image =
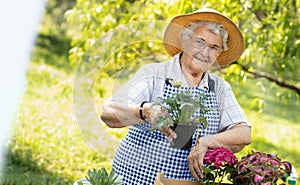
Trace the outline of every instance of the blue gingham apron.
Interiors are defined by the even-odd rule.
[[[144,123],[131,126],[126,136],[121,142],[120,146],[115,155],[113,162],[113,168],[118,175],[122,177],[123,184],[130,185],[148,185],[153,184],[158,172],[163,172],[165,177],[168,178],[194,180],[190,173],[187,162],[187,157],[192,148],[185,150],[173,148],[165,135],[164,135],[158,130],[151,133],[149,131],[151,124],[149,123]],[[209,125],[204,129],[197,128],[193,134],[192,145],[195,146],[197,133],[201,136],[216,134],[219,130],[220,116],[216,108],[218,105],[214,89],[214,82],[209,78],[209,90],[205,90],[198,88],[181,87],[182,92],[189,88],[194,96],[200,93],[204,93],[209,95],[205,102],[206,106],[212,110],[205,114]],[[178,92],[178,88],[174,87],[166,81],[164,88],[164,99],[176,92]],[[196,114],[200,114],[196,110]]]

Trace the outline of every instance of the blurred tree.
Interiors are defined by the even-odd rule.
[[[202,3],[193,3],[192,0],[159,0],[149,1],[143,0],[139,1],[131,0],[111,0],[107,1],[97,0],[78,0],[75,6],[65,14],[68,22],[72,26],[69,33],[72,37],[72,48],[70,51],[69,61],[73,64],[85,63],[94,64],[79,69],[87,68],[90,69],[95,67],[101,69],[100,78],[110,76],[114,74],[127,76],[144,62],[157,62],[167,58],[161,40],[163,28],[173,16],[184,13],[188,13],[203,7],[213,8],[230,17],[238,24],[245,36],[246,49],[243,55],[239,60],[227,67],[220,69],[223,75],[227,80],[244,84],[247,78],[263,78],[275,83],[282,87],[282,91],[277,94],[283,98],[289,97],[292,95],[299,97],[300,93],[300,76],[296,75],[300,65],[299,61],[300,57],[300,28],[299,30],[300,14],[300,0],[264,0],[260,1],[250,0],[225,0],[221,1],[215,0],[203,0]],[[156,25],[152,28],[150,23],[145,23],[150,20],[157,22],[151,22]]]
[[[32,61],[36,62],[45,63],[52,65],[59,68],[63,67],[65,70],[69,70],[70,66],[66,61],[68,60],[68,54],[71,47],[70,45],[71,39],[67,34],[67,24],[64,15],[65,11],[71,8],[75,5],[76,0],[60,1],[51,0],[47,0],[47,3],[45,9],[44,15],[40,29],[37,37],[36,44],[35,49],[34,47],[33,57]]]
[[[235,10],[228,12],[233,15],[238,15],[240,27],[244,33],[246,40],[246,50],[242,58],[234,64],[231,65],[232,71],[240,80],[244,80],[248,77],[253,78],[264,78],[275,83],[283,88],[283,91],[277,94],[282,98],[286,99],[292,95],[284,90],[285,89],[291,89],[299,98],[300,92],[300,78],[297,74],[297,70],[300,66],[299,62],[300,56],[300,28],[299,30],[300,14],[300,0],[282,0],[260,1],[248,0],[246,1],[242,1],[236,5],[232,4],[227,4],[222,8],[225,10],[231,7],[240,7],[235,13]],[[231,75],[231,73],[227,73],[227,75]]]

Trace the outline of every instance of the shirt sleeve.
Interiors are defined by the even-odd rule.
[[[149,71],[147,71],[147,68],[143,66],[132,76],[131,76],[129,81],[127,82],[114,93],[110,99],[110,101],[125,101],[129,103],[138,103],[144,101],[148,101],[150,97],[151,91],[151,86],[150,88],[151,80],[151,79],[149,75]]]
[[[239,123],[249,126],[250,126],[250,124],[247,119],[246,116],[243,111],[233,93],[230,87],[230,85],[229,85],[225,87],[224,87],[221,94],[220,105],[220,118],[221,116],[219,132],[220,131],[222,131],[227,130]]]
[[[152,102],[155,98],[158,92],[162,92],[162,79],[165,79],[156,74],[156,65],[152,65],[148,64],[149,65],[145,65],[138,70],[133,76],[131,76],[130,80],[127,82],[113,94],[109,100],[106,101],[111,101],[119,103],[121,102],[126,104],[128,105],[137,104],[141,104],[143,101]],[[143,124],[134,124],[133,126],[140,129],[148,132],[151,126],[152,125],[148,122],[147,122]]]
[[[164,78],[162,75],[158,74],[157,70],[155,69],[159,66],[151,64],[147,64],[143,66],[131,77],[129,81],[114,93],[110,100],[115,101],[125,101],[129,103],[136,104],[138,104],[144,101],[152,102],[157,96],[158,92],[162,92],[162,82]]]

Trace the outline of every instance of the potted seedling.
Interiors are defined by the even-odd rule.
[[[115,174],[114,170],[110,170],[112,171],[109,173],[107,172],[105,168],[102,168],[98,170],[94,169],[92,170],[88,170],[88,177],[86,177],[82,179],[77,180],[74,184],[75,185],[121,185],[122,183],[121,178]]]
[[[173,141],[172,144],[175,148],[187,149],[191,147],[193,134],[198,125],[201,130],[208,125],[207,120],[204,114],[210,110],[205,106],[205,101],[208,96],[203,93],[200,93],[196,96],[193,95],[189,89],[185,91],[180,91],[171,95],[166,98],[158,98],[156,102],[151,106],[159,106],[163,112],[166,112],[166,114],[159,117],[157,121],[155,126],[151,128],[152,132],[165,126],[169,126],[173,129],[177,136]],[[199,111],[196,116],[196,111]]]

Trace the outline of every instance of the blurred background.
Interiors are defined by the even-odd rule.
[[[245,37],[246,50],[240,59],[229,66],[223,68],[217,67],[211,71],[220,75],[230,83],[237,98],[253,126],[253,143],[237,154],[239,158],[251,150],[277,154],[281,159],[291,162],[300,174],[300,115],[300,77],[298,73],[300,65],[300,0],[264,0],[260,1],[250,0],[204,0],[196,3],[191,0],[155,0],[151,1],[141,0],[111,0],[107,1],[97,0],[76,0],[60,1],[48,0],[26,74],[26,88],[13,120],[11,133],[7,146],[1,184],[71,184],[76,180],[85,176],[90,169],[111,168],[111,159],[120,140],[127,132],[127,128],[119,129],[108,129],[97,116],[101,113],[102,103],[143,64],[151,62],[160,62],[170,58],[164,50],[161,38],[164,27],[173,16],[194,11],[203,7],[213,8],[226,15],[239,25]]]

